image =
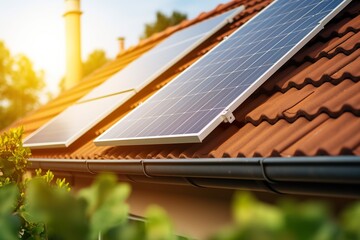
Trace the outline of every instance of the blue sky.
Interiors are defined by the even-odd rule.
[[[29,57],[35,65],[36,69],[44,69],[49,91],[56,92],[58,82],[64,74],[65,68],[65,37],[64,22],[62,16],[64,9],[64,0],[2,0],[0,3],[0,40],[3,40],[13,54],[23,53]],[[126,47],[136,44],[143,30],[144,23],[155,21],[155,12],[159,10],[168,14],[174,10],[178,10],[187,14],[190,19],[195,17],[202,12],[211,10],[219,4],[227,2],[229,0],[135,0],[131,1],[127,0],[82,0],[81,7],[83,12],[82,19],[82,55],[83,59],[91,52],[95,49],[104,49],[107,53],[108,57],[114,58],[118,50],[117,37],[122,36],[126,36]]]

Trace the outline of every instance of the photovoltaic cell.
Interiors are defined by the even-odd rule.
[[[81,99],[74,105],[68,108],[42,127],[29,136],[24,141],[24,146],[34,148],[46,148],[67,147],[87,131],[120,106],[148,84],[154,80],[209,37],[224,26],[243,10],[243,6],[231,10],[220,15],[201,22],[179,31],[173,34],[155,47],[144,54]]]
[[[171,143],[201,142],[214,128],[224,121],[232,122],[233,118],[232,112],[265,81],[305,44],[322,29],[325,24],[350,2],[345,0],[277,0],[262,11],[255,17],[245,24],[153,96],[109,129],[95,140],[95,145],[129,145]]]

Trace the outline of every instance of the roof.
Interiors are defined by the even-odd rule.
[[[33,149],[32,153],[34,158],[69,159],[130,159],[169,158],[173,159],[184,158],[259,157],[276,157],[330,155],[360,155],[360,31],[360,1],[353,1],[343,10],[310,42],[304,47],[234,112],[236,119],[232,124],[223,123],[214,130],[202,143],[161,145],[106,147],[95,147],[93,140],[139,104],[145,100],[213,47],[226,36],[243,24],[271,2],[267,0],[233,0],[195,18],[157,34],[122,53],[115,59],[93,73],[72,89],[62,93],[55,99],[12,125],[12,127],[22,125],[24,126],[26,136],[37,129],[135,59],[174,32],[210,17],[244,4],[246,8],[234,22],[203,43],[173,67],[167,71],[85,134],[69,147],[61,149]]]

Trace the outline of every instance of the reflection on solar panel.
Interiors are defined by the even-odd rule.
[[[222,122],[231,122],[235,119],[231,113],[266,80],[313,37],[321,30],[326,23],[350,2],[345,0],[277,0],[240,28],[158,92],[95,140],[95,145],[126,145],[172,143],[200,142],[217,126]]]
[[[172,66],[205,40],[219,30],[229,21],[243,10],[243,7],[240,7],[190,27],[175,33],[131,63],[124,69],[113,76],[108,80],[92,91],[79,101],[85,101],[96,98],[114,94],[132,89],[137,92],[147,85],[152,81],[159,76],[166,70]]]
[[[82,98],[74,105],[70,107],[39,129],[25,139],[24,146],[34,148],[44,148],[67,147],[87,131],[130,98],[138,91],[154,80],[183,57],[224,26],[243,10],[243,6],[227,12],[194,25],[175,33],[163,41],[157,46],[141,56],[101,85]]]
[[[91,101],[83,103],[79,103],[71,106],[54,118],[52,120],[25,139],[24,146],[35,148],[46,148],[67,147],[79,137],[97,123],[97,119],[106,117],[109,114],[114,110],[114,103],[122,103],[136,93],[133,92],[128,92],[100,99],[96,101]]]

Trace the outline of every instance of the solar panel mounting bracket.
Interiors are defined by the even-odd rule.
[[[231,24],[234,20],[235,16],[232,16],[226,19],[227,24],[228,23]]]
[[[221,116],[224,122],[227,123],[231,123],[235,120],[235,116],[233,115],[232,111],[231,111],[228,109],[224,110],[221,114]]]

